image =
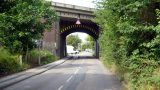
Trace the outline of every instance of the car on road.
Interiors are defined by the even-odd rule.
[[[75,50],[74,53],[77,54],[80,52],[77,50]]]
[[[74,50],[74,47],[70,45],[67,45],[67,54],[78,54],[80,52],[78,50]]]

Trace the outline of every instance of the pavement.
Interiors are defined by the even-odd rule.
[[[30,77],[15,83],[11,84],[6,87],[1,88],[1,90],[122,90],[122,86],[121,83],[115,75],[111,73],[108,69],[105,68],[101,61],[90,56],[92,55],[87,52],[83,52],[71,59],[67,60],[60,60],[57,62],[62,63],[55,67],[54,64],[49,64],[48,68],[44,66],[40,68],[26,71],[28,74],[13,76],[8,79],[0,80],[0,86],[1,84],[1,83],[14,81],[18,80],[23,77],[32,75],[34,72],[34,75]],[[38,72],[41,71],[41,73],[37,74],[35,73]],[[12,77],[16,77],[18,78],[13,78],[12,80]],[[45,70],[47,71],[42,71]]]

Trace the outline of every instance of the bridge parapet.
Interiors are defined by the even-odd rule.
[[[61,3],[57,2],[52,2],[52,5],[56,7],[61,7],[65,8],[76,9],[80,10],[89,11],[93,12],[94,10],[94,8],[90,8],[81,6],[74,5]]]
[[[91,20],[94,16],[93,11],[94,13],[94,8],[91,8],[79,6],[67,4],[55,2],[52,2],[52,4],[54,7],[54,8],[59,16],[62,17],[73,18],[77,18]]]

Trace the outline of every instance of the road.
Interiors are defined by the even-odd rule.
[[[74,57],[73,59],[69,60],[68,60],[64,63],[54,68],[43,73],[30,78],[15,84],[4,89],[5,90],[122,90],[120,81],[110,72],[105,68],[101,62],[97,59],[92,58],[89,53],[85,52],[82,53]],[[86,55],[88,56],[83,56]]]

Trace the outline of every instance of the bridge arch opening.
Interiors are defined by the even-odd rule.
[[[90,56],[94,57],[96,52],[96,41],[95,37],[92,36],[86,33],[82,32],[75,32],[68,34],[66,37],[66,50],[67,56],[72,56],[79,55],[83,56],[85,53],[85,56],[89,56],[90,58]]]
[[[78,32],[85,33],[92,37],[94,40],[94,47],[95,45],[94,53],[95,57],[97,57],[98,59],[99,55],[99,48],[98,41],[99,33],[97,29],[92,27],[92,26],[81,24],[82,25],[71,24],[73,25],[69,25],[61,29],[60,34],[60,46],[61,44],[60,49],[61,50],[60,53],[61,51],[60,56],[62,58],[67,56],[67,49],[66,45],[67,47],[66,40],[67,36],[73,33]]]

